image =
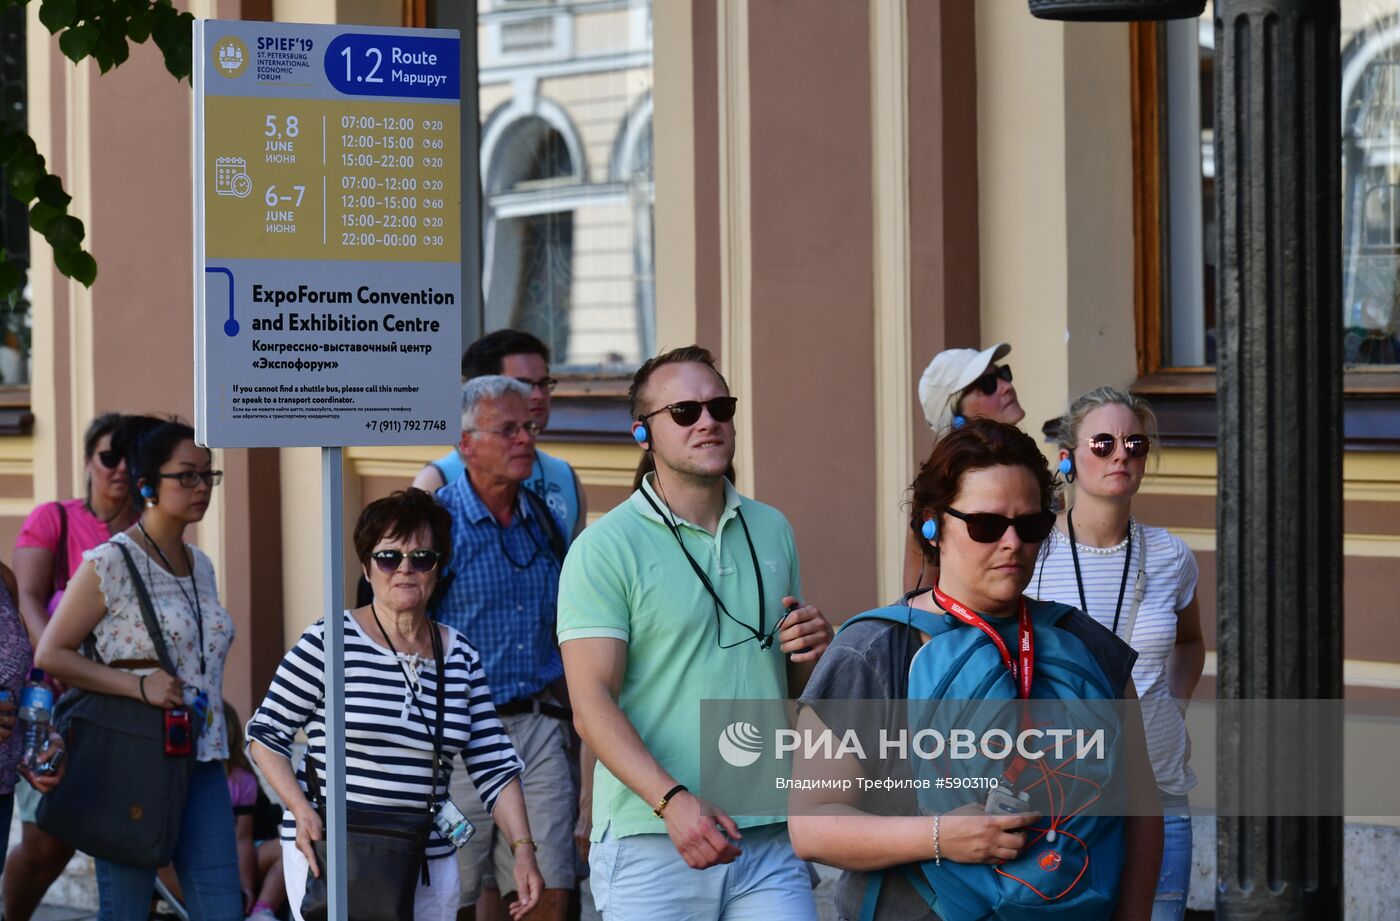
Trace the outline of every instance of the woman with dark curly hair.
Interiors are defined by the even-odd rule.
[[[1132,649],[1077,609],[1029,601],[1024,597],[1040,548],[1053,526],[1054,479],[1034,440],[1009,424],[974,418],[941,437],[913,484],[911,526],[930,562],[940,567],[937,585],[904,596],[906,619],[863,618],[840,631],[806,686],[799,729],[866,732],[869,727],[850,723],[860,712],[844,702],[900,701],[910,696],[910,669],[916,655],[932,638],[925,630],[972,631],[973,641],[1004,651],[993,673],[1011,672],[1019,697],[1046,696],[1031,678],[1042,671],[1026,666],[1025,649],[1036,649],[1052,628],[1058,642],[1081,652],[1084,665],[1114,697],[1132,697]],[[910,783],[873,803],[828,783],[815,797],[796,803],[788,824],[798,855],[846,870],[837,889],[837,909],[843,919],[860,918],[870,884],[876,885],[874,915],[878,919],[937,918],[914,878],[922,862],[999,865],[1020,855],[1040,814],[987,815],[979,803],[943,814],[924,814]],[[1151,816],[1122,819],[1127,858],[1117,888],[1117,907],[1084,918],[1148,918],[1161,850],[1161,818]],[[911,761],[875,747],[878,763],[840,755],[822,765],[859,789],[856,779],[913,779]],[[1141,735],[1130,730],[1125,736],[1130,777],[1148,771]],[[911,866],[914,872],[878,872]]]
[[[450,514],[428,493],[412,487],[369,504],[353,529],[356,553],[372,591],[370,604],[344,612],[344,650],[347,805],[414,816],[445,807],[453,760],[461,755],[485,806],[513,844],[517,901],[509,909],[516,918],[533,908],[544,887],[534,856],[519,777],[523,768],[497,716],[478,653],[459,632],[429,620],[428,612],[452,550]],[[280,664],[266,697],[248,725],[250,755],[285,806],[282,837],[288,899],[295,918],[300,921],[308,871],[319,878],[321,871],[312,842],[322,839],[324,826],[312,788],[322,789],[326,778],[324,619],[310,626]],[[415,896],[414,921],[454,921],[458,907],[459,883],[454,844],[434,826],[426,842],[427,883],[419,882]],[[293,738],[304,729],[309,746],[295,773],[291,761]],[[434,777],[436,726],[442,725],[439,771]]]

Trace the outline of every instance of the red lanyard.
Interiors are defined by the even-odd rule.
[[[1034,644],[1032,624],[1024,595],[1019,601],[1019,665],[1012,657],[1003,638],[984,618],[944,592],[935,585],[933,589],[934,599],[939,606],[961,621],[979,629],[993,642],[1000,654],[1004,664],[1017,684],[1019,698],[1030,699],[1034,668]]]

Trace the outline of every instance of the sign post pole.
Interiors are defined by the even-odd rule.
[[[343,481],[342,450],[339,446],[322,448],[322,532],[325,540],[323,582],[326,609],[324,639],[325,665],[326,793],[327,864],[321,872],[328,872],[329,921],[348,921],[348,895],[346,819],[344,676],[344,618],[343,505]]]

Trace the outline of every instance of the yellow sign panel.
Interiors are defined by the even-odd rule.
[[[458,107],[427,103],[344,101],[208,96],[205,101],[205,242],[209,259],[266,258],[271,245],[281,259],[423,262],[458,262],[461,236],[459,118]]]

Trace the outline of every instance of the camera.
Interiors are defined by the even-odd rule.
[[[475,833],[475,828],[472,824],[449,799],[445,799],[439,805],[434,815],[434,824],[436,828],[456,849],[465,845]]]
[[[193,754],[193,738],[189,711],[183,708],[175,708],[164,712],[164,751],[167,756],[188,756]]]

